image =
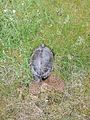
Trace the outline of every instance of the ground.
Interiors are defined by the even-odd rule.
[[[90,23],[89,25],[90,17],[90,0],[64,0],[66,1],[60,0],[22,0],[24,1],[18,0],[0,0],[0,119],[3,120],[63,120],[90,120],[90,112],[89,103],[90,99],[89,95],[90,83],[90,57],[89,53],[90,49]],[[54,74],[59,77],[64,83],[64,90],[60,92],[61,91],[54,90],[50,91],[47,89],[38,93],[37,95],[32,95],[29,89],[31,83],[33,79],[30,69],[29,64],[30,57],[34,49],[42,43],[44,43],[55,53],[54,64],[54,69],[52,74]]]

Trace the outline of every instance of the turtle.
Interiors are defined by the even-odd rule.
[[[30,64],[31,71],[33,75],[34,79],[34,80],[39,82],[48,78],[51,73],[51,72],[53,69],[53,64],[54,54],[50,48],[48,48],[45,44],[41,44],[38,48],[35,49],[31,57]]]

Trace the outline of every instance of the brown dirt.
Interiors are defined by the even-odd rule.
[[[48,79],[45,80],[40,83],[34,82],[31,83],[29,89],[30,94],[34,94],[35,95],[39,94],[39,93],[44,91],[47,90],[52,91],[53,90],[61,92],[63,92],[64,88],[64,81],[62,80],[58,77],[54,75],[50,75],[48,78]]]

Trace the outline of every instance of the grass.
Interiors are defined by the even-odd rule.
[[[32,77],[28,63],[28,61],[34,49],[42,43],[44,43],[48,46],[54,51],[55,55],[54,69],[54,73],[61,77],[65,82],[66,86],[64,96],[70,90],[71,98],[66,99],[66,104],[64,104],[65,100],[62,100],[65,96],[61,98],[60,108],[62,104],[63,113],[68,110],[67,117],[61,112],[61,118],[59,115],[59,119],[64,120],[73,120],[80,119],[87,120],[89,116],[88,109],[87,105],[89,101],[88,97],[89,93],[88,91],[89,87],[90,65],[90,57],[89,53],[90,49],[90,23],[89,25],[90,17],[90,0],[84,0],[83,1],[77,0],[70,1],[66,0],[65,1],[61,0],[22,0],[24,1],[18,0],[17,1],[11,0],[0,0],[0,89],[1,103],[0,107],[1,117],[2,120],[6,120],[20,119],[15,117],[16,111],[19,110],[17,105],[17,101],[20,101],[19,98],[20,91],[17,90],[21,87],[23,90],[23,96],[26,98],[28,95],[28,90],[27,86],[32,81]],[[79,99],[83,101],[83,105],[80,104],[79,108],[76,108],[75,106],[77,98]],[[70,116],[69,113],[71,109],[69,109],[70,105],[74,114]],[[52,114],[54,119],[55,115],[56,116],[52,110],[51,116]],[[81,106],[87,106],[83,111]],[[11,112],[7,106],[11,105]],[[77,87],[78,83],[81,87]],[[82,87],[82,93],[80,90]],[[87,103],[84,103],[86,99]],[[56,112],[56,113],[58,117],[58,112]],[[21,101],[20,105],[23,102]],[[27,120],[29,119],[31,118],[27,118]],[[84,96],[85,93],[85,98]],[[64,110],[65,107],[65,111]]]

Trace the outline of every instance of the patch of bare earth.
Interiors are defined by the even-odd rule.
[[[18,96],[16,97],[12,95],[7,97],[2,96],[2,99],[0,100],[1,106],[0,104],[1,110],[0,109],[1,114],[0,119],[3,120],[72,120],[89,120],[90,118],[90,107],[89,109],[90,103],[89,91],[90,87],[90,77],[88,77],[81,81],[80,84],[76,84],[69,81],[69,82],[65,84],[65,88],[64,86],[64,82],[57,77],[53,75],[52,75],[45,81],[43,81],[39,84],[32,82],[29,87],[29,91],[27,95],[24,95],[25,87],[26,86],[22,86],[18,88],[17,87]]]
[[[64,81],[60,79],[61,78],[54,76],[56,75],[52,75],[50,76],[45,80],[40,82],[42,83],[32,82],[30,85],[30,86],[29,90],[31,94],[39,94],[41,92],[46,91],[44,90],[53,91],[54,90],[59,92],[63,92],[64,88]]]

